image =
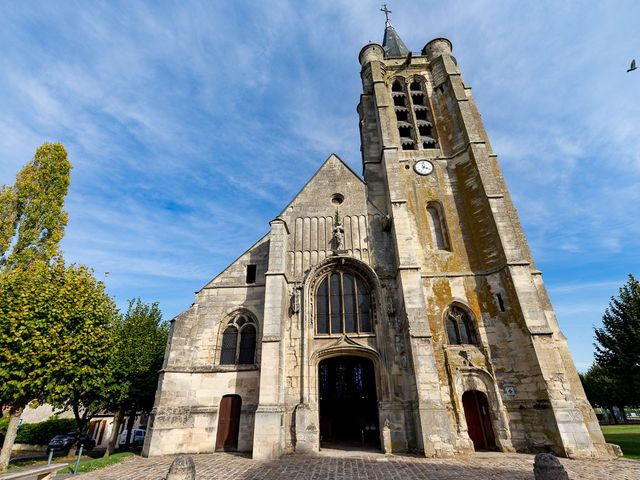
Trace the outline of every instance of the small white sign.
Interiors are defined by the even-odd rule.
[[[506,396],[515,396],[516,394],[516,387],[512,385],[509,385],[504,387],[504,392]]]

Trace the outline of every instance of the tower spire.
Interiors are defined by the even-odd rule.
[[[389,14],[393,13],[387,8],[387,4],[383,4],[381,10],[385,15],[385,31],[382,45],[385,53],[385,57],[403,57],[409,54],[410,52],[393,27],[390,20]]]

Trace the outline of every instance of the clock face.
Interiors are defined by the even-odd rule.
[[[428,175],[432,173],[434,169],[433,165],[430,161],[426,160],[418,160],[414,165],[414,169],[417,174],[422,175]]]

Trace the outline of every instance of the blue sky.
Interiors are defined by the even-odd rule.
[[[44,141],[63,141],[74,167],[67,207],[71,217],[63,244],[66,259],[91,265],[122,307],[132,297],[159,301],[166,319],[174,316],[194,302],[192,294],[267,231],[269,223],[332,151],[338,154],[357,171],[361,172],[356,107],[360,90],[358,51],[369,41],[381,42],[384,24],[379,1],[177,2],[18,2],[2,0],[0,36],[0,183],[12,183],[16,172]],[[640,276],[640,71],[625,73],[632,57],[640,58],[640,3],[633,1],[388,1],[395,28],[414,53],[433,37],[449,37],[467,84],[471,86],[538,264],[579,369],[584,370],[592,361],[593,330],[609,300],[630,272]]]

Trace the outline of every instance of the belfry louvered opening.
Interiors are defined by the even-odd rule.
[[[326,276],[320,283],[316,291],[316,334],[324,334],[361,333],[368,334],[373,332],[372,323],[371,300],[370,290],[362,278],[352,273],[338,271]]]
[[[419,77],[414,77],[409,83],[409,87],[407,92],[406,85],[403,79],[395,79],[392,84],[392,96],[401,146],[403,150],[430,149],[437,148],[437,141],[424,80]]]
[[[400,139],[401,146],[403,150],[416,150],[416,143],[413,124],[410,115],[410,108],[408,102],[408,97],[405,91],[404,82],[402,82],[397,78],[392,85],[392,95],[396,117],[397,126]]]

